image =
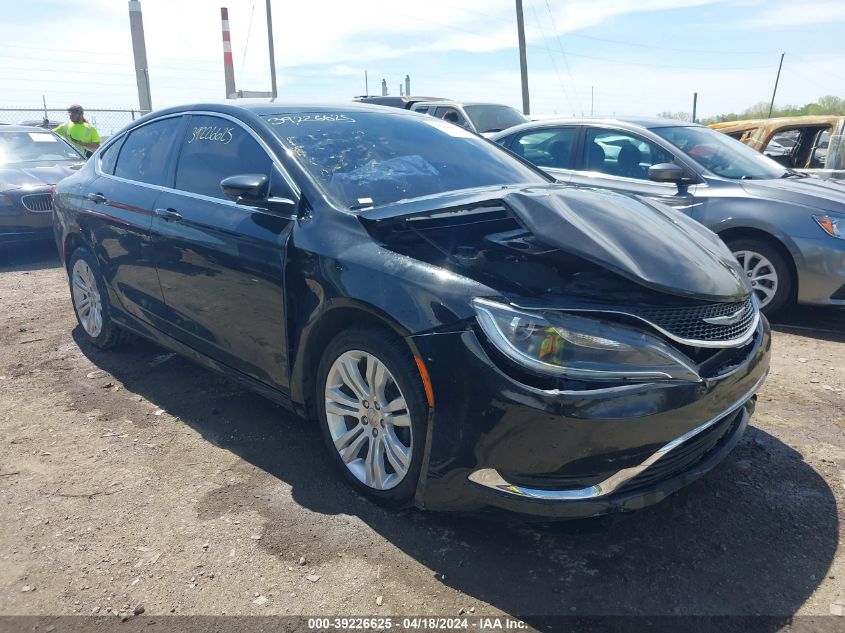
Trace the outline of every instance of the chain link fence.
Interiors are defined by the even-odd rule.
[[[47,127],[53,128],[69,120],[67,109],[19,108],[0,108],[0,124],[21,124],[41,126],[45,126],[45,111],[47,120]],[[138,110],[85,108],[85,117],[88,122],[95,127],[102,138],[111,136],[130,123],[144,114]]]

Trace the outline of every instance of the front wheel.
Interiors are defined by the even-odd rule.
[[[86,339],[96,346],[104,349],[113,347],[123,341],[125,334],[111,319],[106,288],[96,258],[87,248],[79,247],[72,254],[68,266],[71,294],[74,311]]]
[[[793,277],[789,265],[779,251],[770,245],[762,241],[751,239],[737,239],[727,243],[746,275],[759,304],[761,311],[767,315],[772,315],[792,300],[793,288]]]
[[[421,380],[410,351],[401,340],[380,330],[357,328],[339,334],[327,347],[319,367],[316,394],[321,431],[333,461],[351,485],[369,499],[384,505],[403,506],[412,500],[420,473],[427,426],[428,411],[423,394]]]

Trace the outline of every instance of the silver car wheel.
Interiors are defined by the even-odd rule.
[[[325,390],[325,408],[328,428],[336,450],[351,473],[365,485],[376,490],[388,490],[400,484],[410,468],[413,452],[412,423],[407,403],[396,381],[384,363],[374,355],[360,350],[345,351],[334,361],[327,375]]]
[[[760,308],[766,307],[776,296],[778,288],[778,277],[774,265],[765,257],[759,253],[748,250],[741,250],[733,253],[747,276],[758,301]]]
[[[97,338],[102,331],[103,323],[103,315],[101,299],[94,273],[88,264],[84,259],[78,259],[74,265],[71,276],[72,296],[74,304],[80,323],[87,334],[93,338]]]

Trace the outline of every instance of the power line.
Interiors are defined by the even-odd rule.
[[[553,29],[560,49],[561,49],[561,53],[571,83],[575,92],[581,114],[583,115],[584,110],[580,100],[580,97],[575,86],[571,71],[565,55],[563,51],[563,47],[560,39],[554,17],[549,4],[548,0],[546,0],[546,7],[552,22]]]
[[[562,91],[571,109],[573,105],[571,100],[564,85],[555,61],[550,49],[548,52],[549,58],[556,75]],[[545,34],[533,3],[529,1],[534,17],[544,41],[546,41]]]
[[[252,26],[255,6],[254,0],[253,1],[250,16],[247,34],[245,42],[244,52],[241,65],[240,74],[243,75],[243,71],[245,63],[248,47]]]

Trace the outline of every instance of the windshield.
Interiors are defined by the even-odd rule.
[[[479,133],[488,132],[494,132],[506,129],[513,126],[528,122],[527,118],[517,110],[509,106],[501,105],[466,105],[464,110],[474,126]]]
[[[80,154],[67,144],[49,131],[39,132],[17,131],[0,131],[0,165],[8,165],[18,163],[79,161],[84,160]]]
[[[705,127],[668,127],[652,129],[652,131],[670,142],[713,173],[726,178],[735,179],[777,179],[789,173],[778,163],[729,136]]]
[[[477,187],[543,183],[549,181],[495,145],[454,124],[427,116],[369,112],[317,113],[300,113],[263,116],[280,140],[293,154],[297,161],[337,206],[350,210],[382,205],[405,199]]]

